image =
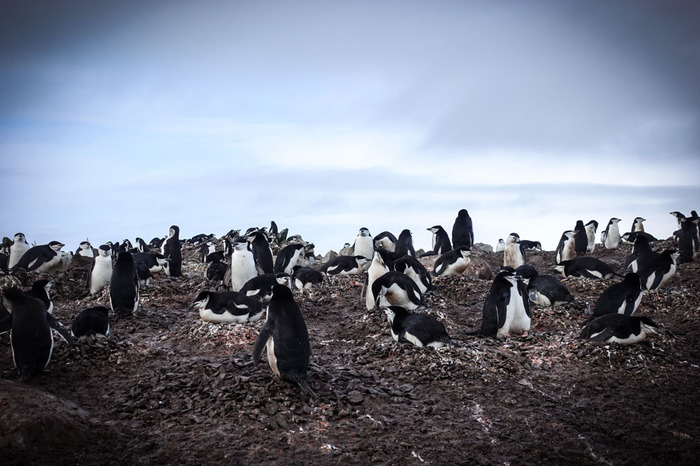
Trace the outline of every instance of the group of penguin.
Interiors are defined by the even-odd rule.
[[[298,384],[310,397],[315,395],[306,376],[311,352],[306,324],[292,292],[293,288],[305,289],[322,286],[324,278],[336,275],[362,275],[366,277],[363,291],[367,310],[382,309],[387,317],[393,339],[399,342],[439,348],[452,342],[443,324],[429,313],[411,312],[424,305],[423,294],[434,289],[433,277],[462,273],[469,261],[474,242],[472,222],[466,209],[461,209],[455,221],[451,241],[446,231],[439,225],[428,228],[433,234],[432,249],[423,256],[438,255],[433,271],[428,272],[416,255],[409,230],[402,231],[398,238],[386,230],[373,238],[367,228],[361,228],[353,245],[325,263],[320,269],[301,264],[307,245],[300,237],[285,238],[284,245],[273,221],[269,229],[250,229],[244,236],[233,230],[225,237],[225,251],[216,251],[210,234],[189,241],[202,243],[202,262],[209,263],[208,278],[213,264],[230,261],[220,281],[230,281],[231,291],[201,291],[191,305],[204,321],[241,323],[261,319],[266,305],[267,317],[254,345],[253,358],[257,364],[266,348],[268,364],[279,378]],[[620,220],[613,217],[600,238],[606,248],[618,247],[622,240],[633,241],[634,247],[624,267],[631,270],[623,280],[608,287],[597,300],[595,308],[580,337],[599,341],[631,343],[643,340],[657,325],[649,318],[632,315],[641,301],[643,290],[656,290],[673,276],[679,253],[674,251],[654,252],[649,244],[651,236],[643,231],[643,218],[636,218],[631,232],[621,236],[617,224]],[[537,241],[523,241],[513,232],[503,244],[504,266],[494,279],[484,302],[480,329],[469,333],[504,339],[510,334],[528,335],[531,319],[530,302],[550,307],[574,299],[566,287],[557,277],[538,274],[537,270],[526,262],[526,250],[542,248]],[[53,345],[52,328],[70,343],[75,336],[93,333],[110,335],[109,310],[103,306],[86,309],[75,320],[70,333],[52,315],[49,294],[50,282],[39,280],[27,293],[15,288],[3,290],[0,332],[11,331],[13,359],[23,381],[49,364]],[[118,318],[129,316],[139,307],[140,269],[162,271],[171,276],[181,276],[182,256],[178,227],[173,224],[163,242],[152,241],[150,247],[160,246],[160,253],[148,252],[143,241],[136,240],[140,247],[121,249],[109,244],[100,246],[92,259],[87,288],[92,295],[108,284],[110,308]],[[593,252],[597,222],[578,222],[574,230],[564,232],[556,253],[556,267],[563,275],[590,278],[609,278],[616,274],[604,263],[584,254]],[[38,270],[36,262],[49,263],[53,259],[47,251],[30,256],[31,260],[18,259],[13,251],[30,251],[23,234],[18,233],[9,249],[8,269]],[[693,250],[697,253],[697,216],[694,211],[689,218],[675,212],[680,228],[674,234],[680,243],[683,232],[688,232]],[[27,329],[36,329],[41,341],[28,344]],[[75,256],[92,247],[82,243]],[[586,238],[585,247],[574,239],[578,236]],[[48,246],[58,256],[56,244]],[[14,243],[26,243],[18,250]],[[272,244],[278,249],[273,255]]]

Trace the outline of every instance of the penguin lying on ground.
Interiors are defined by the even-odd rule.
[[[351,256],[339,255],[322,266],[322,271],[329,275],[358,275],[364,273],[364,266],[369,260],[363,256]]]
[[[260,361],[263,349],[267,348],[268,363],[275,374],[282,379],[296,384],[312,398],[317,398],[309,383],[307,374],[311,350],[307,327],[298,305],[295,300],[290,289],[283,285],[276,285],[273,289],[272,297],[268,308],[267,319],[256,340],[253,352],[253,360],[256,364]]]
[[[622,314],[607,314],[596,318],[586,325],[579,336],[580,339],[586,339],[609,343],[631,344],[640,342],[646,339],[648,334],[657,333],[656,328],[658,327],[652,319],[644,316],[630,316]]]
[[[434,276],[445,276],[461,274],[467,269],[471,261],[471,253],[469,249],[465,247],[460,247],[446,252],[439,257],[435,262],[433,272]]]
[[[11,270],[22,269],[31,272],[41,273],[50,271],[60,262],[61,258],[59,252],[64,245],[63,243],[56,241],[51,241],[50,243],[43,245],[32,247],[24,253],[18,262],[14,266]]]
[[[633,272],[629,272],[622,281],[611,285],[605,289],[595,303],[592,319],[607,314],[617,313],[627,315],[632,315],[638,307],[642,298],[642,289],[639,275]]]
[[[516,276],[520,276],[526,284],[530,301],[538,305],[555,307],[559,303],[571,302],[574,298],[571,294],[566,286],[556,277],[549,275],[539,275],[535,268],[529,265],[524,265],[515,269]]]
[[[614,270],[606,263],[598,259],[588,256],[584,256],[565,261],[553,267],[565,277],[573,276],[593,279],[610,278],[615,274]]]
[[[314,287],[320,290],[323,286],[323,281],[324,277],[323,273],[308,266],[295,265],[292,271],[292,279],[295,286],[301,290],[309,290]]]
[[[188,310],[197,310],[202,320],[206,322],[219,323],[238,323],[253,322],[260,319],[264,311],[259,300],[253,297],[248,297],[242,292],[228,291],[222,292],[202,291],[196,298]]]
[[[428,346],[438,348],[451,344],[451,340],[446,330],[444,325],[432,316],[425,314],[413,314],[401,306],[390,306],[384,310],[391,325],[391,334],[395,341],[402,343],[411,343],[419,347],[423,347]]]
[[[84,310],[74,319],[71,329],[72,335],[77,338],[82,336],[86,336],[99,334],[111,338],[113,335],[109,320],[109,309],[103,306],[96,306]]]
[[[52,315],[48,313],[42,301],[28,295],[17,288],[4,289],[3,304],[11,314],[0,322],[0,333],[11,331],[11,345],[14,364],[20,374],[20,382],[27,382],[31,375],[41,372],[47,367],[50,361],[54,345],[52,329],[58,332],[61,337],[69,344],[73,342],[71,335]]]

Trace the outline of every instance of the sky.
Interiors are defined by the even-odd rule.
[[[95,247],[107,241],[166,236],[170,225],[178,224],[184,239],[200,233],[224,234],[230,230],[269,226],[271,221],[315,244],[317,255],[353,242],[361,226],[372,232],[412,230],[415,249],[432,247],[429,226],[442,225],[449,233],[459,210],[465,207],[473,218],[475,241],[494,245],[512,231],[553,251],[563,231],[573,229],[577,220],[598,220],[601,232],[611,217],[622,218],[621,231],[628,231],[635,216],[644,217],[647,231],[662,239],[677,229],[671,210],[687,214],[700,206],[700,3],[691,0],[351,1],[14,1],[0,0],[0,213],[3,237],[22,231],[33,244],[62,240],[71,251],[87,238]]]

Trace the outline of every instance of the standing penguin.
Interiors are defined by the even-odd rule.
[[[19,261],[15,264],[14,269],[23,269],[29,272],[43,273],[50,271],[61,262],[61,256],[59,253],[64,244],[57,241],[52,241],[45,245],[36,246],[32,247],[23,254]]]
[[[592,319],[606,314],[619,313],[617,314],[631,315],[637,310],[642,298],[642,289],[640,277],[637,273],[629,272],[622,281],[611,285],[605,289],[595,303]]]
[[[308,380],[307,374],[311,352],[308,331],[303,317],[290,289],[283,285],[276,285],[273,289],[273,293],[267,310],[267,319],[256,340],[253,352],[253,359],[256,364],[260,361],[263,349],[267,348],[268,363],[275,374],[282,379],[296,384],[312,398],[316,397]]]
[[[179,236],[180,228],[176,225],[172,225],[169,229],[168,238],[162,243],[162,254],[169,262],[169,275],[172,277],[178,277],[182,276],[181,268],[182,262],[181,246]]]
[[[32,374],[38,373],[47,367],[50,361],[54,345],[52,329],[56,330],[66,342],[72,343],[72,338],[69,333],[52,315],[48,313],[43,303],[38,299],[29,296],[17,288],[9,288],[4,291],[3,305],[11,312],[10,316],[0,321],[0,333],[11,330],[11,345],[14,364],[20,374],[20,382],[27,382]]]
[[[376,298],[373,292],[373,283],[380,277],[390,271],[390,269],[386,262],[388,253],[387,250],[379,249],[374,252],[372,260],[367,272],[367,286],[365,296],[366,301],[365,302],[367,310],[373,309],[376,305]]]
[[[395,248],[395,252],[397,256],[403,256],[408,255],[414,257],[416,255],[413,244],[412,239],[412,234],[410,230],[404,229],[400,234],[397,241]]]
[[[15,234],[13,242],[10,248],[8,263],[8,269],[12,269],[19,261],[21,258],[31,247],[27,241],[24,234],[20,232]]]
[[[505,339],[510,332],[519,333],[527,337],[531,322],[531,318],[528,294],[525,285],[516,278],[513,269],[505,269],[497,274],[486,297],[483,308],[481,328],[481,334],[485,336],[496,337],[501,340]]]
[[[505,241],[501,238],[499,238],[498,242],[495,248],[495,252],[503,252],[505,249]]]
[[[516,233],[511,233],[507,238],[505,242],[504,257],[504,261],[503,263],[504,267],[510,267],[514,269],[525,264],[525,254],[520,245],[520,236]]]
[[[81,242],[80,242],[79,246],[76,250],[75,255],[89,258],[93,258],[94,257],[94,253],[91,244],[87,241],[83,241]]]
[[[432,232],[432,251],[427,252],[421,256],[423,257],[433,255],[441,255],[452,249],[452,246],[449,237],[447,233],[442,226],[437,225],[427,228],[427,230]]]
[[[571,260],[575,257],[576,249],[576,238],[579,234],[574,230],[567,230],[562,234],[555,253],[555,264],[560,264],[565,261]]]
[[[636,217],[633,221],[633,223],[630,231],[631,233],[638,232],[644,232],[644,227],[643,222],[647,220],[646,219],[641,217]]]
[[[681,227],[673,233],[678,242],[679,263],[685,263],[693,261],[694,250],[698,249],[697,242],[697,236],[696,238],[697,226],[689,219],[684,217],[679,220]]]
[[[295,266],[296,266],[299,259],[304,254],[304,244],[289,244],[279,251],[275,260],[274,269],[274,273],[286,273],[291,275]]]
[[[467,210],[462,208],[458,213],[458,215],[453,225],[452,232],[452,246],[455,250],[460,247],[465,247],[470,251],[474,243],[474,238],[472,220]]]
[[[582,220],[578,220],[574,228],[575,233],[574,241],[575,255],[583,254],[587,251],[588,243],[587,233],[584,225]]]
[[[352,255],[358,256],[359,255],[365,257],[369,260],[371,260],[373,256],[374,248],[374,243],[371,235],[368,228],[362,227],[359,232],[352,247],[353,253]]]
[[[406,309],[400,306],[391,306],[384,309],[391,326],[391,333],[394,340],[401,343],[411,343],[419,347],[424,347],[428,346],[436,348],[441,348],[451,343],[451,340],[446,330],[444,325],[432,316],[425,314],[412,314]]]
[[[110,305],[117,317],[124,317],[132,315],[138,309],[139,301],[139,283],[136,266],[130,253],[124,252],[120,252],[114,265],[110,285]]]
[[[587,238],[587,245],[586,252],[593,253],[595,248],[595,237],[597,230],[598,226],[598,222],[595,220],[591,220],[584,225]]]
[[[256,265],[258,269],[258,273],[263,274],[274,273],[274,266],[272,253],[267,236],[263,230],[255,230],[247,235],[248,240],[251,244],[251,248]]]
[[[601,241],[606,249],[614,249],[618,248],[621,240],[619,229],[619,223],[621,219],[613,217],[609,221],[605,229],[601,234]]]
[[[109,245],[103,244],[98,249],[98,254],[93,259],[91,263],[90,271],[87,276],[87,286],[90,293],[92,295],[96,294],[100,289],[109,283],[112,275],[112,264],[111,251]]]
[[[238,291],[252,278],[258,275],[258,274],[251,246],[244,238],[237,238],[233,245],[233,251],[231,255],[231,268],[230,266],[232,289],[234,291]]]

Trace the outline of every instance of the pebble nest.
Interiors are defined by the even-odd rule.
[[[294,385],[275,379],[265,360],[257,365],[252,362],[252,348],[265,319],[249,324],[214,324],[202,322],[197,312],[186,309],[198,293],[210,288],[194,249],[185,251],[184,277],[157,276],[142,292],[140,308],[132,317],[113,321],[114,338],[82,337],[71,346],[58,339],[48,370],[21,385],[13,365],[8,333],[0,336],[0,458],[1,464],[335,464],[342,462],[354,464],[695,464],[700,441],[699,275],[697,262],[680,264],[677,275],[658,292],[646,293],[636,314],[649,316],[661,326],[660,333],[637,345],[597,344],[576,338],[601,291],[618,280],[563,279],[576,300],[553,309],[534,306],[530,336],[499,341],[469,334],[480,326],[483,302],[502,260],[502,253],[478,252],[478,266],[461,275],[435,278],[436,290],[425,294],[426,307],[417,311],[430,313],[444,323],[455,344],[439,350],[395,343],[383,311],[366,309],[362,297],[362,277],[327,278],[323,291],[294,293],[308,326],[313,354],[308,377],[319,398],[311,401]],[[67,327],[84,308],[108,304],[108,291],[85,297],[83,269],[71,269],[53,276],[54,315]],[[610,251],[597,247],[593,255],[620,271],[631,246]],[[554,252],[528,252],[528,261],[542,273],[553,274]],[[673,246],[671,240],[654,243],[655,250]],[[21,277],[27,286],[36,277]],[[425,258],[428,268],[436,258]]]

